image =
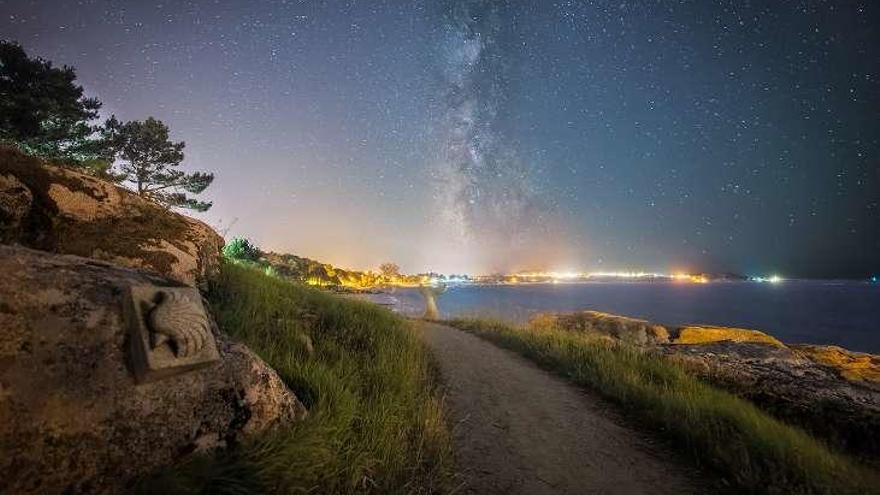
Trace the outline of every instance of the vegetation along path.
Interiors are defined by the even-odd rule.
[[[623,494],[700,493],[700,485],[681,465],[671,460],[672,455],[621,424],[620,420],[598,400],[583,391],[540,369],[525,359],[475,336],[447,326],[419,321],[422,336],[435,356],[445,383],[447,404],[455,422],[454,431],[458,465],[464,477],[463,493],[493,494],[608,493]]]

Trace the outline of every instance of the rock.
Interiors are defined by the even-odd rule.
[[[669,341],[670,336],[667,328],[662,325],[652,324],[646,328],[646,332],[648,337],[649,342],[660,343],[664,343]]]
[[[837,346],[825,346],[801,344],[790,346],[795,352],[815,362],[833,369],[837,371],[841,377],[850,381],[862,383],[869,386],[875,386],[880,390],[880,356],[849,351]]]
[[[715,385],[748,399],[777,417],[803,427],[840,448],[868,457],[880,455],[880,389],[865,383],[842,379],[839,369],[813,360],[799,350],[764,342],[741,342],[725,340],[701,344],[670,344],[658,346],[656,350],[668,358],[682,363],[685,369],[706,379]]]
[[[52,166],[9,147],[0,148],[0,242],[15,243],[50,252],[79,255],[152,272],[188,285],[203,285],[219,268],[223,239],[204,223],[170,211],[112,183],[65,168]]]
[[[553,329],[558,325],[561,314],[553,313],[533,313],[528,320],[528,327],[532,330],[537,331],[541,331]]]
[[[14,176],[10,174],[0,174],[0,242],[8,242],[7,239],[14,239],[18,237],[23,221],[27,216],[32,205],[33,199],[29,189]]]
[[[683,369],[717,386],[749,400],[779,418],[802,427],[838,447],[868,458],[880,456],[880,356],[853,352],[833,346],[794,345],[788,346],[768,334],[755,330],[705,325],[689,325],[681,327],[668,327],[641,320],[592,311],[568,314],[537,314],[529,321],[530,327],[538,331],[551,328],[592,334],[618,344],[635,344],[644,352],[656,353],[681,365]]]
[[[244,438],[292,422],[306,413],[302,405],[269,366],[241,344],[231,342],[211,324],[220,359],[206,367],[138,385],[128,366],[127,335],[123,310],[128,288],[133,285],[174,286],[177,282],[82,257],[51,254],[16,246],[0,246],[0,383],[0,493],[79,493],[128,491],[136,478],[177,462],[191,452],[233,445]]]
[[[532,317],[529,322],[530,326],[535,329],[548,328],[558,328],[563,330],[593,333],[614,338],[630,344],[643,345],[664,343],[669,341],[669,332],[664,326],[651,323],[645,320],[632,318],[594,311],[584,311],[567,314],[538,314]]]
[[[778,347],[784,347],[784,344],[778,340],[760,331],[730,327],[724,327],[704,325],[697,326],[688,326],[680,327],[674,330],[675,336],[671,343],[678,344],[700,344],[725,341],[742,342],[755,342],[767,344]]]

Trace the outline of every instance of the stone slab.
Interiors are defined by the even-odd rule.
[[[138,383],[146,383],[211,365],[220,359],[210,324],[198,290],[187,287],[161,287],[160,286],[130,286],[126,307],[126,323],[129,330],[129,363]]]

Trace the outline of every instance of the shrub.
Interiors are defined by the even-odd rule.
[[[262,254],[260,250],[246,238],[237,237],[233,239],[223,247],[223,253],[224,257],[230,260],[238,262],[255,262],[260,258]]]

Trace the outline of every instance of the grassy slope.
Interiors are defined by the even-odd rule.
[[[360,492],[383,493],[425,493],[438,490],[442,486],[449,449],[449,438],[439,401],[433,390],[433,377],[426,352],[402,318],[373,305],[344,299],[274,278],[252,269],[227,263],[208,296],[221,329],[249,346],[273,367],[310,410],[308,418],[287,430],[277,432],[220,457],[200,457],[142,486],[143,491],[173,493],[343,493]],[[314,342],[314,352],[308,352],[305,334]]]
[[[624,347],[614,347],[583,334],[552,329],[539,331],[518,329],[499,323],[476,320],[456,320],[449,323],[459,328],[469,331],[530,358],[540,365],[576,383],[590,388],[623,407],[634,419],[662,432],[696,461],[720,473],[740,491],[752,493],[782,493],[863,494],[880,492],[880,479],[842,455],[834,453],[802,431],[774,419],[748,402],[698,380],[673,363]]]

